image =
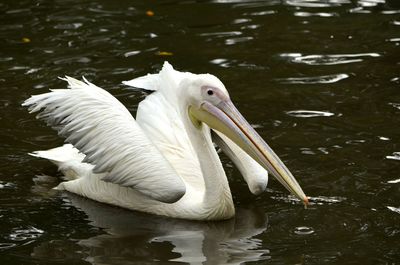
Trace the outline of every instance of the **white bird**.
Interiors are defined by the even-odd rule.
[[[217,220],[228,219],[234,216],[235,210],[228,182],[220,160],[213,144],[213,139],[227,154],[242,173],[251,191],[256,194],[265,190],[268,181],[266,169],[293,194],[306,204],[308,200],[295,178],[277,156],[242,116],[232,103],[228,93],[222,82],[211,74],[196,74],[176,71],[167,61],[158,74],[151,74],[124,82],[126,85],[154,91],[139,104],[135,120],[127,109],[109,93],[84,79],[84,82],[68,77],[63,78],[68,84],[69,88],[52,90],[48,93],[32,96],[23,103],[32,112],[42,111],[36,117],[44,120],[64,137],[69,144],[46,151],[37,151],[31,155],[48,159],[55,163],[67,178],[56,188],[81,195],[97,201],[135,210],[177,218],[200,220]]]

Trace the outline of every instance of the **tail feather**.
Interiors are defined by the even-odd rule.
[[[69,161],[75,161],[80,162],[84,159],[85,155],[81,153],[75,148],[70,144],[63,145],[63,146],[43,151],[36,151],[28,154],[35,157],[36,157],[48,159],[54,163],[59,166],[60,164],[61,163]]]
[[[85,155],[81,153],[74,147],[70,144],[65,144],[63,146],[43,151],[36,151],[32,153],[29,153],[29,155],[50,160],[53,163],[58,166],[58,168],[65,176],[66,180],[71,180],[79,178],[84,176],[88,174],[92,171],[93,166],[86,163],[82,163],[82,161],[85,157]]]

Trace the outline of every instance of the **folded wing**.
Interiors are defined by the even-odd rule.
[[[86,155],[84,161],[95,165],[93,173],[106,173],[102,180],[127,187],[131,187],[157,200],[170,203],[178,200],[185,194],[185,185],[174,169],[143,131],[129,112],[119,101],[106,91],[86,81],[82,82],[67,76],[64,80],[68,82],[69,89],[57,89],[45,94],[35,95],[24,102],[23,106],[29,106],[31,112],[40,112],[36,117],[44,120],[69,142],[75,146],[78,150]]]

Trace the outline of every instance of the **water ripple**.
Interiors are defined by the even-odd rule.
[[[128,57],[136,55],[142,52],[138,50],[134,50],[136,51],[131,51],[124,53],[124,57]]]
[[[346,64],[351,63],[362,62],[364,57],[380,57],[381,55],[377,53],[366,53],[344,54],[327,54],[325,55],[321,54],[307,55],[303,55],[300,53],[284,53],[279,56],[285,58],[287,58],[291,62],[296,63],[300,63],[310,65],[329,65]]]
[[[363,14],[369,14],[372,12],[369,10],[367,10],[362,7],[355,7],[357,8],[353,8],[349,10],[350,13]]]
[[[267,10],[265,11],[260,11],[249,13],[245,13],[245,15],[255,16],[259,16],[270,15],[275,14],[278,12],[274,10]]]
[[[69,23],[67,24],[58,24],[53,27],[56,29],[61,29],[65,30],[72,29],[76,29],[80,28],[83,24],[84,23]]]
[[[276,79],[276,80],[284,84],[327,84],[334,83],[347,78],[349,77],[349,75],[344,73],[339,73],[341,74],[335,74],[319,76],[309,77],[295,77]]]
[[[224,37],[237,36],[242,35],[242,32],[238,31],[229,31],[225,32],[218,32],[202,33],[198,35],[201,36],[207,36],[220,37]]]
[[[387,103],[390,105],[395,108],[400,110],[400,103]]]
[[[349,145],[358,145],[362,144],[366,142],[366,140],[360,139],[353,139],[345,141],[346,144]]]
[[[379,4],[385,4],[385,0],[359,0],[358,2],[358,6],[359,5],[363,7],[374,7],[378,5]]]
[[[316,197],[308,197],[309,203],[310,206],[315,205],[335,204],[338,203],[345,201],[346,199],[345,197],[333,196],[329,197],[325,196],[318,196]],[[292,195],[285,196],[283,195],[280,195],[276,196],[271,196],[271,198],[290,203],[300,202],[300,200],[296,197]]]
[[[387,183],[392,184],[400,183],[400,178],[398,179],[387,181]]]
[[[11,57],[0,57],[0,62],[4,62],[11,61],[15,58]]]
[[[386,39],[386,41],[391,42],[400,42],[400,38],[388,38],[390,39]]]
[[[266,68],[262,66],[251,63],[245,62],[240,62],[236,60],[230,60],[223,58],[217,58],[210,61],[211,64],[219,65],[219,66],[224,68],[235,67],[239,67],[248,69],[259,70],[265,70]]]
[[[218,65],[222,67],[229,67],[229,64],[228,59],[221,58],[217,58],[212,60],[211,59],[210,63]]]
[[[234,24],[239,24],[246,23],[251,21],[251,19],[241,18],[237,18],[239,19],[233,19],[235,20],[231,23]]]
[[[14,241],[22,241],[30,239],[35,239],[41,236],[44,232],[44,231],[39,229],[32,226],[29,226],[25,229],[20,229],[22,228],[16,229],[14,229],[12,233],[9,236],[10,239]]]
[[[288,0],[284,2],[287,5],[299,7],[304,7],[319,8],[330,7],[339,6],[343,4],[349,4],[352,2],[348,0]]]
[[[92,61],[91,60],[91,59],[87,57],[81,56],[83,57],[70,57],[56,60],[53,62],[55,65],[70,64],[81,63],[86,64]]]
[[[338,14],[336,13],[319,12],[314,13],[310,12],[296,12],[295,11],[294,16],[301,17],[311,17],[315,16],[320,17],[331,17],[338,16]]]
[[[319,205],[328,204],[339,203],[346,200],[346,198],[344,197],[335,196],[329,197],[323,196],[320,196],[316,197],[308,197],[310,204],[311,205],[315,204]]]
[[[329,148],[325,147],[319,147],[313,150],[313,149],[305,147],[301,148],[300,149],[301,153],[307,155],[311,155],[322,154],[326,155],[330,153],[330,150],[341,148],[340,146],[336,145],[330,147]]]
[[[386,159],[396,160],[400,160],[400,152],[394,152],[392,155],[386,156]]]
[[[251,8],[257,8],[266,6],[270,6],[279,4],[282,1],[278,0],[271,0],[267,1],[253,0],[214,0],[210,2],[222,4],[235,4],[231,7],[238,8],[242,7]]]
[[[13,183],[0,181],[0,189],[12,189],[16,187],[17,186]]]
[[[0,250],[3,250],[15,247],[17,245],[14,243],[0,243]]]
[[[287,111],[286,114],[288,114],[290,116],[303,118],[318,117],[329,117],[335,115],[335,114],[330,112],[324,111],[303,110],[294,110],[292,111]]]
[[[296,227],[294,231],[295,234],[300,235],[309,235],[314,233],[314,232],[313,228],[304,226],[300,226],[302,227]]]
[[[400,214],[400,207],[396,208],[397,207],[387,206],[388,209],[396,213]]]
[[[243,42],[245,42],[255,39],[251,36],[247,36],[249,37],[244,37],[230,38],[225,40],[225,44],[228,45],[232,45]]]
[[[400,10],[384,10],[380,13],[387,15],[399,14],[400,12]]]

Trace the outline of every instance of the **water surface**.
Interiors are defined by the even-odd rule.
[[[248,262],[254,264],[398,264],[400,260],[400,130],[400,51],[400,3],[395,0],[358,0],[206,1],[1,1],[0,6],[0,121],[2,125],[0,132],[0,264],[172,264],[179,263],[238,264]],[[311,206],[306,210],[275,181],[271,179],[267,192],[259,196],[252,196],[238,171],[226,157],[222,157],[230,183],[238,213],[236,218],[223,222],[192,222],[165,218],[119,209],[51,190],[60,180],[56,168],[48,162],[27,156],[27,152],[59,146],[63,142],[54,132],[19,105],[30,95],[66,86],[58,77],[66,74],[75,77],[82,76],[111,92],[133,112],[144,95],[124,88],[121,81],[159,70],[165,59],[180,70],[198,73],[209,72],[219,77],[225,84],[238,108],[289,167],[311,199]]]

